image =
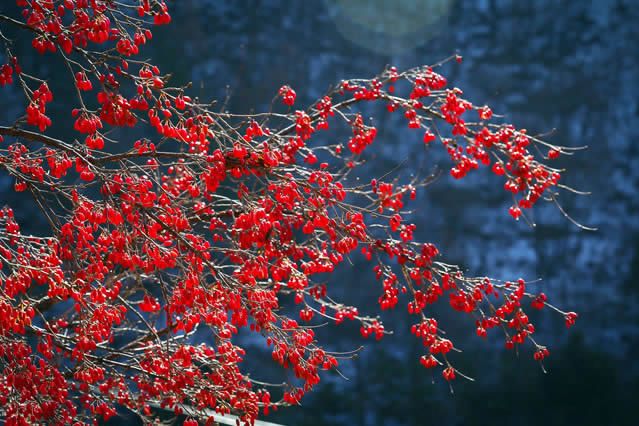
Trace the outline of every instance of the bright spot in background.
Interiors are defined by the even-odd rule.
[[[334,21],[337,29],[344,38],[359,46],[371,51],[384,55],[401,53],[414,48],[425,43],[437,34],[444,25],[452,4],[453,0],[325,0],[330,14]]]

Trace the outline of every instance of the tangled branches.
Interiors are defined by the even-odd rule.
[[[544,294],[530,293],[525,281],[508,282],[466,276],[458,267],[441,262],[436,246],[413,241],[414,225],[406,221],[405,208],[431,177],[406,183],[382,177],[360,185],[348,185],[346,177],[357,173],[377,135],[377,129],[363,119],[360,106],[367,103],[384,104],[389,113],[401,114],[427,145],[440,145],[450,155],[452,176],[459,180],[480,167],[490,168],[514,198],[509,213],[517,220],[539,200],[556,201],[561,171],[547,164],[557,156],[571,154],[573,149],[551,145],[510,125],[494,121],[490,108],[471,104],[437,72],[439,64],[402,71],[390,67],[373,79],[346,80],[305,110],[296,108],[296,92],[286,85],[279,90],[280,103],[269,113],[235,115],[188,97],[188,87],[171,86],[167,75],[137,55],[152,37],[151,26],[170,22],[167,6],[160,0],[129,2],[90,0],[17,0],[23,11],[21,18],[0,15],[1,28],[15,26],[40,55],[57,55],[68,72],[65,77],[78,99],[69,112],[77,140],[61,140],[50,135],[51,120],[47,108],[56,100],[46,81],[20,66],[10,39],[1,34],[8,60],[1,69],[0,85],[18,85],[27,101],[26,114],[11,125],[1,126],[0,170],[15,179],[15,191],[29,191],[49,226],[47,237],[23,235],[10,207],[0,210],[0,400],[7,424],[86,422],[115,415],[117,405],[151,420],[158,405],[180,412],[183,405],[194,407],[199,421],[214,421],[204,413],[236,413],[248,424],[279,405],[295,404],[320,381],[320,370],[336,369],[341,355],[325,350],[312,331],[317,318],[334,322],[359,321],[363,338],[387,334],[378,317],[331,299],[328,277],[351,254],[361,253],[371,264],[382,287],[378,306],[384,311],[404,302],[416,321],[410,330],[424,345],[423,366],[440,370],[448,382],[463,374],[454,367],[448,354],[456,347],[444,334],[436,319],[428,316],[428,307],[444,297],[455,311],[471,315],[477,335],[485,336],[490,329],[501,329],[507,349],[530,341],[539,362],[550,353],[534,340],[534,329],[523,309],[551,307],[572,326],[577,315],[549,305]],[[275,389],[246,375],[239,367],[246,353],[234,336],[243,328],[263,336],[275,362],[294,372],[295,379]],[[347,141],[324,145],[315,141],[342,124],[353,132]],[[132,127],[148,136],[134,141],[113,138],[113,129]],[[294,301],[296,309],[284,309],[287,300]]]

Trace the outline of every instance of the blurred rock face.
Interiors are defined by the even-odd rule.
[[[339,79],[374,75],[387,64],[403,67],[435,62],[458,51],[465,58],[462,64],[448,67],[444,73],[477,104],[489,104],[509,121],[561,144],[590,147],[560,163],[567,168],[566,183],[593,194],[589,196],[561,195],[562,206],[578,221],[601,230],[596,233],[582,232],[550,205],[536,207],[532,214],[536,228],[513,222],[505,212],[510,202],[487,173],[479,172],[459,185],[445,174],[418,200],[418,237],[435,242],[450,260],[461,262],[477,275],[489,274],[501,278],[544,278],[538,287],[553,295],[555,301],[580,311],[591,342],[607,341],[607,348],[623,353],[630,348],[635,331],[637,284],[627,287],[639,240],[638,198],[639,172],[631,165],[639,159],[638,127],[639,58],[631,53],[639,41],[638,12],[629,1],[591,2],[559,2],[552,0],[524,2],[490,0],[467,2],[447,0],[355,1],[327,0],[320,2],[261,1],[207,2],[190,0],[176,4],[182,25],[179,38],[173,33],[161,42],[163,48],[152,53],[170,68],[195,82],[203,97],[223,98],[230,93],[228,110],[266,109],[278,87],[285,82],[296,88],[301,102],[314,100]],[[404,130],[402,121],[379,110],[381,138],[369,160],[370,177],[381,175],[408,158],[400,173],[430,173],[438,163],[446,171],[446,159],[435,149],[425,152],[416,135]]]

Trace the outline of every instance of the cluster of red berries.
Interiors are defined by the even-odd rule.
[[[282,99],[282,102],[286,105],[290,107],[294,105],[296,98],[296,93],[290,86],[286,85],[282,86],[279,90],[279,95]]]
[[[90,114],[86,114],[77,109],[72,110],[72,116],[77,117],[77,118],[74,124],[74,130],[86,134],[95,134],[98,130],[103,128],[102,122],[100,118],[96,115]]]
[[[77,86],[79,90],[84,91],[89,91],[93,89],[92,84],[90,80],[88,78],[85,72],[82,72],[78,71],[75,75],[76,86]]]
[[[45,115],[46,111],[46,104],[53,100],[53,95],[45,81],[45,83],[40,84],[39,88],[34,91],[32,95],[31,102],[27,107],[26,111],[27,113],[27,123],[34,126],[38,127],[40,131],[43,131],[52,124],[51,119]]]
[[[6,85],[11,85],[13,82],[13,73],[14,71],[12,66],[8,64],[4,64],[0,69],[0,87],[4,87]]]

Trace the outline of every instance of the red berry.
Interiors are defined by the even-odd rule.
[[[447,367],[449,368],[444,369],[442,373],[443,376],[445,380],[450,381],[454,380],[456,378],[455,371],[452,367]]]
[[[520,208],[515,206],[511,206],[509,209],[509,214],[516,220],[518,220],[522,213]]]

